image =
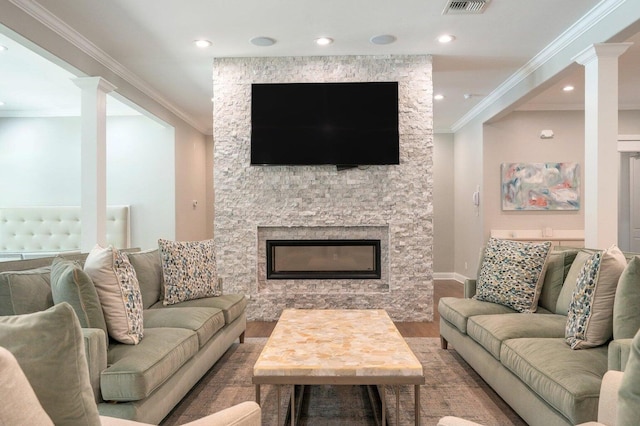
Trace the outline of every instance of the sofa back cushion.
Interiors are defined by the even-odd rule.
[[[158,248],[139,252],[127,253],[127,256],[136,273],[142,298],[144,310],[155,304],[165,296],[163,291],[164,285],[162,271],[162,264]]]
[[[45,267],[36,269],[21,271],[10,271],[0,273],[0,315],[17,315],[31,313],[45,310],[53,306],[53,302],[50,285],[50,267]]]
[[[616,291],[613,312],[613,339],[622,339],[633,338],[640,328],[640,315],[638,311],[640,307],[640,256],[633,256],[620,277]]]
[[[579,250],[574,248],[564,249],[557,248],[551,251],[547,260],[547,268],[538,303],[539,306],[551,312],[555,312],[558,299],[566,277],[571,266]]]
[[[585,262],[597,251],[588,249],[581,249],[576,255],[570,267],[561,290],[554,310],[556,314],[567,315],[569,307],[573,297],[573,293],[576,287],[578,277]]]
[[[637,425],[640,418],[640,333],[637,333],[632,342],[629,358],[618,394],[618,404],[616,424],[621,425]]]

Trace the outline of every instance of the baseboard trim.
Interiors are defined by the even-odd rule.
[[[433,273],[433,279],[436,280],[452,280],[456,281],[460,283],[464,283],[466,279],[468,279],[469,278],[465,276],[454,272],[441,272],[439,273]]]

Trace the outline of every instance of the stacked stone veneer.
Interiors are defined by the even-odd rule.
[[[432,178],[433,141],[432,122],[432,69],[430,56],[343,56],[326,57],[223,58],[214,60],[213,73],[214,113],[214,138],[215,238],[218,273],[224,280],[224,292],[243,292],[249,296],[248,318],[252,320],[276,320],[284,308],[385,308],[394,320],[405,321],[433,320],[432,243],[433,239]],[[338,171],[332,166],[250,166],[251,83],[324,82],[343,82],[347,81],[399,81],[400,165],[367,167]],[[366,238],[381,234],[384,248],[381,280],[266,280],[263,242],[267,235],[292,236],[303,239],[316,239],[325,232],[326,238]]]

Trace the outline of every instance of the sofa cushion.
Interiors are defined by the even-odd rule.
[[[623,254],[616,246],[612,247],[602,252],[596,252],[584,265],[578,278],[572,301],[569,307],[565,337],[572,349],[581,349],[603,345],[613,336],[613,310],[614,300],[617,284],[626,264],[626,260]]]
[[[77,262],[60,258],[55,258],[52,263],[50,280],[52,297],[55,304],[66,302],[70,304],[78,317],[81,327],[86,328],[97,328],[103,330],[108,343],[108,333],[104,316],[97,292],[90,277],[85,273]]]
[[[10,351],[16,358],[44,409],[56,425],[99,425],[100,421],[90,381],[81,328],[73,309],[68,303],[61,303],[44,311],[23,315],[0,317],[0,345]]]
[[[535,312],[546,270],[546,262],[551,246],[551,242],[531,243],[490,238],[484,252],[484,256],[477,282],[475,299],[505,305],[519,312]]]
[[[628,363],[624,373],[618,395],[618,406],[616,424],[623,425],[630,425],[637,424],[640,417],[640,384],[640,332],[633,339]]]
[[[50,267],[44,267],[30,270],[11,272],[4,272],[0,273],[0,315],[18,315],[43,311],[53,306],[53,301],[50,286]]]
[[[126,254],[110,246],[105,249],[97,245],[89,253],[85,262],[84,269],[90,276],[96,288],[104,313],[109,334],[113,339],[126,344],[138,344],[142,339],[144,334],[143,323],[143,305],[138,281],[135,272]]]
[[[640,256],[635,256],[630,259],[619,279],[614,300],[613,317],[613,339],[622,339],[633,338],[640,328],[640,316],[638,312],[638,307],[640,307]]]
[[[248,303],[247,298],[242,294],[226,294],[219,296],[192,300],[178,303],[170,306],[173,307],[187,308],[196,307],[208,307],[221,309],[223,311],[225,323],[228,324],[232,322],[242,315],[244,312]],[[164,308],[162,304],[157,304],[152,307],[152,309]]]
[[[144,251],[127,253],[127,257],[135,270],[139,284],[144,310],[148,308],[159,301],[163,299],[163,290],[164,284],[162,274],[162,266],[158,249],[154,249]]]
[[[595,250],[581,249],[577,254],[568,272],[561,290],[556,304],[555,313],[567,316],[568,313],[569,305],[571,303],[573,295],[577,282],[578,276],[584,264],[595,252]]]
[[[221,295],[218,286],[215,253],[213,240],[201,241],[188,241],[180,242],[160,239],[158,242],[162,265],[163,278],[165,283],[164,296],[164,304],[169,305],[188,300]]]
[[[468,299],[453,297],[444,297],[439,299],[438,310],[440,317],[453,325],[463,334],[467,334],[467,323],[469,318],[476,315],[483,315],[500,314],[515,313],[515,311],[503,305],[487,302],[480,301],[473,299]]]
[[[502,364],[532,389],[541,398],[567,418],[572,425],[596,420],[601,378],[607,370],[607,348],[603,346],[582,351],[572,351],[563,339],[541,338],[522,338],[503,341],[500,358]]]
[[[470,317],[467,324],[467,334],[495,357],[499,360],[502,343],[508,339],[530,337],[563,338],[565,333],[566,317],[554,314],[529,314],[513,313],[515,314],[481,315]]]
[[[577,249],[568,249],[560,250],[556,249],[551,251],[547,260],[547,267],[538,303],[539,308],[541,307],[551,312],[555,312],[557,301],[564,283],[565,278],[579,250]]]
[[[146,331],[145,337],[138,345],[110,344],[108,351],[108,366],[101,374],[101,391],[104,401],[134,401],[144,399],[169,378],[192,357],[197,353],[199,346],[197,334],[193,331],[180,328],[151,328]]]
[[[224,327],[225,321],[223,312],[219,309],[215,308],[195,307],[188,309],[183,309],[171,307],[165,307],[161,309],[149,309],[144,312],[144,329],[152,328],[165,327],[183,328],[197,332],[200,348],[219,330]]]

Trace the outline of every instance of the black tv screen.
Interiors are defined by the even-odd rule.
[[[252,84],[251,121],[251,165],[376,165],[399,164],[398,97],[398,82],[364,82],[360,83],[308,83]]]

